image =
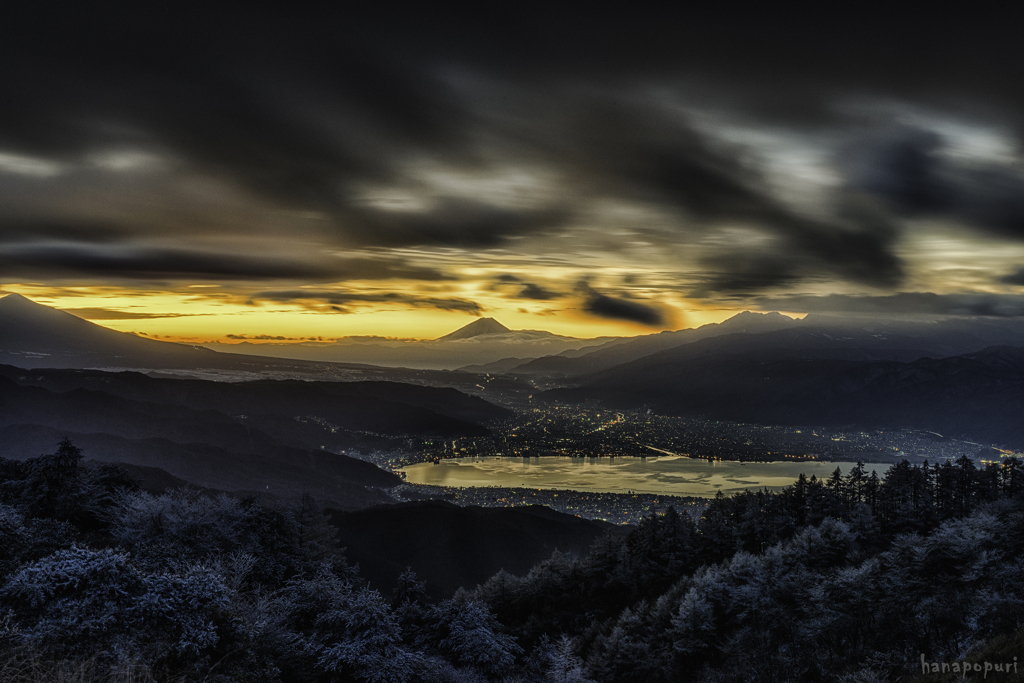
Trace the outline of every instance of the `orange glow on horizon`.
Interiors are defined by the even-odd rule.
[[[105,327],[165,341],[238,343],[242,341],[299,342],[319,338],[325,341],[343,337],[364,336],[427,340],[434,339],[466,325],[479,317],[462,312],[377,303],[353,308],[351,313],[324,312],[295,303],[247,303],[244,296],[201,287],[174,291],[136,291],[115,287],[49,287],[39,284],[5,285],[3,293],[18,293],[43,304],[67,311]],[[746,308],[700,308],[692,302],[681,302],[664,328],[653,328],[623,321],[603,319],[582,312],[577,301],[532,302],[527,309],[522,303],[493,296],[481,301],[482,317],[492,317],[513,330],[534,329],[572,337],[634,336],[721,322]],[[262,336],[276,339],[251,339]]]

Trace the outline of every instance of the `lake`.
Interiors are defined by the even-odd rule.
[[[763,463],[703,460],[674,455],[652,457],[574,458],[552,456],[536,458],[481,457],[446,459],[438,463],[417,463],[404,468],[407,482],[439,486],[478,487],[496,486],[514,488],[559,489],[619,493],[628,491],[669,495],[710,497],[720,490],[726,495],[749,489],[753,490],[765,487],[775,490],[793,483],[800,473],[827,479],[838,465],[845,475],[856,465],[852,462],[784,461]],[[888,464],[865,464],[867,473],[876,468],[880,478],[888,468]]]

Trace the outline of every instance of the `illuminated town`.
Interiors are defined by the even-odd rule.
[[[883,465],[878,473],[901,460],[936,463],[966,455],[980,463],[1020,454],[924,431],[907,429],[862,431],[847,431],[815,427],[762,425],[657,415],[646,411],[613,411],[592,407],[561,407],[520,410],[511,417],[491,424],[492,434],[487,436],[407,441],[407,449],[374,452],[365,458],[386,469],[398,472],[410,465],[447,459],[512,458],[532,460],[554,457],[597,459],[636,458],[673,455],[720,461],[763,462],[781,461],[860,462]],[[538,488],[464,487],[405,484],[394,492],[403,499],[436,498],[462,505],[493,507],[543,505],[577,516],[623,524],[635,524],[646,515],[673,507],[696,514],[706,506],[706,498],[639,493],[592,492]]]

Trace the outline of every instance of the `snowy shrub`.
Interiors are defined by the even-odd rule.
[[[241,530],[245,513],[238,500],[222,494],[212,499],[195,490],[185,489],[172,491],[158,496],[142,493],[127,494],[121,498],[119,511],[111,529],[112,536],[120,545],[143,558],[159,563],[196,561],[220,552],[236,550],[241,544]]]
[[[511,636],[500,633],[500,625],[484,603],[458,597],[433,606],[428,616],[427,642],[456,664],[473,666],[493,677],[508,671],[522,650]]]
[[[165,574],[145,575],[132,565],[128,554],[111,550],[94,550],[72,547],[26,566],[10,578],[0,591],[0,606],[15,610],[20,641],[52,656],[78,658],[104,652],[110,657],[125,661],[143,659],[151,664],[166,658],[194,659],[218,643],[219,635],[214,624],[217,612],[228,605],[226,588],[211,572],[198,569],[183,575]]]
[[[480,672],[470,667],[456,667],[450,662],[440,657],[424,657],[418,669],[416,679],[417,683],[487,683],[488,679]]]
[[[0,593],[3,606],[14,609],[22,628],[22,639],[41,649],[62,656],[88,655],[98,650],[114,651],[123,649],[131,631],[126,619],[134,602],[145,590],[141,576],[129,563],[127,554],[109,550],[95,551],[73,547],[26,566],[10,578]]]
[[[27,533],[23,516],[13,507],[0,503],[0,548],[4,549],[0,557],[0,582],[18,567],[20,557],[28,547],[30,542]]]
[[[282,612],[289,628],[298,633],[311,631],[320,615],[326,612],[343,607],[353,590],[353,583],[350,576],[339,576],[328,564],[321,564],[314,574],[294,578],[288,581],[284,588],[277,593],[276,601]]]
[[[376,591],[354,586],[350,573],[336,574],[328,564],[322,564],[314,575],[292,578],[265,608],[268,620],[263,629],[262,640],[278,650],[278,659],[286,670],[315,670],[322,673],[340,674],[354,680],[375,683],[396,683],[409,681],[422,659],[403,644],[400,624],[387,603]]]
[[[317,667],[328,672],[348,673],[357,680],[369,683],[404,683],[409,680],[420,658],[402,644],[400,627],[396,618],[391,612],[387,603],[378,592],[366,588],[352,593],[342,603],[317,617],[315,636],[307,645],[317,657]]]
[[[245,573],[248,583],[279,586],[289,574],[294,574],[313,557],[341,558],[336,549],[326,547],[331,541],[328,532],[321,528],[323,521],[299,505],[290,510],[263,507],[253,499],[238,499],[222,494],[211,498],[195,490],[185,489],[154,495],[143,493],[129,493],[121,496],[118,510],[112,523],[111,534],[118,544],[132,551],[138,561],[155,570],[180,566],[199,561],[226,567],[235,561],[230,558],[248,555],[258,559]]]
[[[220,577],[209,569],[195,568],[183,575],[165,574],[144,577],[145,592],[139,596],[132,607],[131,619],[145,634],[147,645],[159,658],[168,654],[189,659],[198,658],[203,652],[217,645],[220,635],[217,623],[220,611],[229,607],[228,590],[220,581]]]

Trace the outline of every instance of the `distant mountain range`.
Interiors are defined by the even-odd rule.
[[[308,372],[316,369],[309,363],[269,357],[256,358],[215,352],[200,346],[153,340],[103,327],[70,314],[35,302],[19,294],[10,294],[0,298],[0,363],[29,368],[134,368],[157,369],[203,369],[248,372]]]
[[[493,318],[481,318],[453,332],[438,338],[438,341],[454,341],[487,335],[504,334],[512,332],[512,331]]]
[[[578,340],[541,331],[513,331],[491,318],[480,319],[435,341],[367,344],[391,366],[415,356],[461,367],[463,372],[388,369],[368,365],[319,363],[348,378],[392,376],[422,384],[457,387],[479,394],[499,390],[518,403],[546,388],[543,399],[574,402],[597,399],[610,406],[651,408],[663,413],[768,423],[915,427],[989,443],[1024,446],[1024,426],[1019,426],[1024,376],[1016,362],[1024,343],[1024,320],[956,317],[932,320],[878,319],[814,315],[798,320],[776,313],[745,312],[716,325],[637,337]],[[59,401],[69,401],[76,390],[117,394],[121,400],[216,411],[225,416],[260,415],[260,430],[276,443],[293,447],[343,450],[358,442],[402,434],[471,434],[501,409],[458,392],[390,383],[278,382],[235,385],[221,383],[165,384],[141,376],[95,377],[85,373],[59,377],[35,372],[18,380],[9,372],[1,374],[20,386],[67,392]],[[255,374],[317,367],[317,361],[247,356],[149,340],[103,328],[13,294],[0,300],[0,358],[22,367],[244,367]],[[336,429],[313,436],[293,418],[311,414]],[[185,443],[162,428],[144,436]],[[291,347],[329,355],[345,345],[326,347]],[[196,441],[224,448],[212,434]],[[60,427],[86,434],[85,423]],[[491,358],[485,363],[465,363],[473,357]],[[126,438],[144,438],[111,431],[97,430]],[[89,424],[101,424],[105,417],[97,413]],[[473,372],[491,375],[484,382]]]
[[[733,333],[753,333],[773,330],[799,324],[797,320],[775,313],[766,314],[743,312],[721,323],[712,323],[698,328],[664,332],[615,341],[593,349],[584,349],[579,353],[548,356],[510,365],[501,372],[526,375],[571,376],[594,372],[632,361],[661,351],[703,339]],[[480,368],[461,368],[467,370],[498,372],[502,361]]]
[[[809,320],[771,332],[732,334],[698,340],[599,371],[570,378],[573,385],[544,392],[544,399],[569,402],[597,399],[609,407],[650,408],[661,414],[706,416],[716,419],[772,424],[839,425],[886,428],[913,427],[990,443],[1024,448],[1024,331],[1019,321],[945,321],[932,323]],[[994,341],[1011,342],[1015,345],[987,346]]]
[[[270,343],[204,344],[205,348],[236,354],[254,354],[309,361],[357,363],[388,367],[452,370],[474,365],[486,364],[512,357],[525,361],[555,354],[581,352],[625,341],[629,338],[604,337],[589,339],[568,337],[541,330],[511,330],[492,318],[481,318],[453,332],[434,340],[418,341],[384,339],[377,337],[352,337],[330,342]]]
[[[22,459],[51,451],[62,436],[69,436],[93,459],[161,469],[173,477],[213,489],[291,495],[304,490],[318,493],[335,507],[350,509],[389,499],[379,489],[395,485],[400,479],[367,463],[335,453],[348,449],[394,448],[395,440],[411,436],[486,435],[484,422],[507,414],[506,410],[453,389],[392,382],[270,380],[227,382],[154,377],[136,372],[110,372],[80,368],[215,369],[238,372],[231,376],[318,376],[318,364],[225,354],[191,346],[150,340],[104,328],[14,294],[0,298],[0,358],[11,364],[0,366],[0,456]],[[332,366],[331,372],[350,380],[377,372],[368,366]]]

